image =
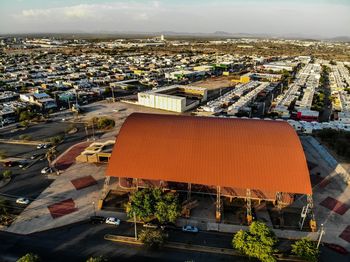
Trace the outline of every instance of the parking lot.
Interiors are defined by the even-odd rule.
[[[41,174],[41,170],[49,165],[45,156],[47,149],[37,149],[35,145],[17,144],[0,143],[0,150],[8,157],[29,161],[21,168],[17,165],[6,167],[4,165],[0,165],[0,170],[1,174],[5,170],[12,170],[12,177],[10,183],[0,189],[0,194],[10,201],[11,205],[14,206],[12,213],[17,214],[23,209],[14,203],[18,197],[25,197],[33,200],[52,183],[53,179],[49,179],[45,174]],[[19,139],[21,135],[30,135],[33,140],[43,141],[48,138],[63,134],[71,123],[67,122],[50,122],[37,124],[26,129],[20,129],[9,128],[1,130],[0,133],[2,139]],[[70,147],[78,142],[86,140],[85,130],[82,124],[75,124],[79,130],[74,134],[66,135],[64,141],[56,147],[59,155]],[[30,158],[35,155],[34,159]]]

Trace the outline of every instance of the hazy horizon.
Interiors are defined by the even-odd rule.
[[[190,1],[180,0],[175,1],[167,0],[160,1],[146,0],[133,1],[91,0],[51,0],[15,0],[11,1],[0,1],[0,34],[38,33],[75,33],[118,32],[160,32],[165,31],[193,33],[210,33],[221,31],[235,34],[239,33],[252,34],[263,34],[277,36],[301,36],[306,37],[318,36],[326,38],[341,36],[350,37],[350,1],[344,0],[286,0],[282,2],[277,0],[240,0],[230,1],[226,0],[218,1],[194,0]]]

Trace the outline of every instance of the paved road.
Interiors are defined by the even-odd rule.
[[[165,249],[156,251],[148,250],[142,247],[138,247],[107,241],[103,238],[105,234],[120,234],[123,232],[128,235],[132,235],[133,229],[132,224],[124,223],[119,227],[104,225],[91,225],[87,223],[74,225],[39,233],[36,233],[29,236],[22,236],[5,233],[0,233],[0,261],[12,261],[28,252],[39,254],[43,261],[67,261],[86,261],[87,257],[101,255],[109,259],[109,261],[231,261],[244,262],[249,260],[241,257],[234,257],[226,255],[190,252],[179,250]],[[203,234],[203,239],[207,236]],[[184,236],[188,233],[182,233]]]
[[[32,165],[26,169],[19,168],[18,166],[7,168],[0,166],[0,172],[6,169],[12,170],[13,174],[11,182],[3,188],[0,188],[0,195],[4,196],[15,206],[17,211],[22,210],[14,204],[16,198],[21,196],[35,199],[44,190],[50,185],[53,180],[48,178],[40,173],[41,169],[49,165],[45,157],[44,157],[47,149],[38,149],[34,146],[11,144],[0,144],[0,150],[6,152],[7,156],[28,159]],[[31,135],[33,139],[42,140],[63,133],[70,123],[56,122],[51,122],[49,123],[41,123],[24,130],[18,130],[15,132],[11,132],[8,130],[1,130],[0,133],[3,138],[15,138],[22,134],[27,134]],[[82,124],[76,124],[78,127],[78,132],[74,134],[66,136],[66,137],[63,143],[57,146],[59,154],[63,152],[73,145],[86,139],[85,129]],[[35,160],[31,160],[30,157],[34,154],[40,154]]]
[[[45,261],[55,262],[56,261],[84,261],[91,256],[103,256],[107,258],[111,261],[220,261],[227,261],[246,262],[251,260],[241,257],[234,257],[226,255],[195,252],[171,249],[152,250],[148,250],[142,247],[112,242],[104,240],[104,235],[109,234],[118,234],[122,235],[133,236],[134,232],[133,224],[124,222],[118,227],[103,224],[101,225],[93,225],[83,222],[77,224],[65,226],[64,227],[38,233],[35,233],[28,236],[22,236],[8,233],[0,232],[0,261],[6,262],[15,261],[19,257],[29,252],[37,253]],[[232,234],[228,234],[215,232],[201,232],[197,234],[186,233],[182,232],[178,229],[171,229],[168,231],[169,237],[169,241],[189,243],[200,245],[205,244],[209,246],[222,247],[230,248]],[[329,250],[322,247],[322,252],[321,261],[336,261],[342,262],[349,261],[349,258]],[[138,226],[138,231],[142,228]]]

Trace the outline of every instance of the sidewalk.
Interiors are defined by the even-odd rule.
[[[52,166],[56,167],[59,171],[60,171],[64,170],[68,168],[74,163],[75,163],[75,159],[80,153],[84,151],[85,148],[89,146],[92,142],[88,141],[84,141],[74,145],[69,148],[64,152],[57,157],[52,163]]]

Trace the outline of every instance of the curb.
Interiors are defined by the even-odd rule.
[[[135,240],[135,238],[133,237],[121,236],[108,234],[104,236],[104,239],[110,241],[124,243],[128,244],[143,245],[143,243],[139,240]]]
[[[0,143],[9,144],[15,144],[30,145],[34,145],[32,146],[38,145],[46,142],[41,141],[37,141],[31,140],[32,141],[18,140],[12,140],[0,139]]]

